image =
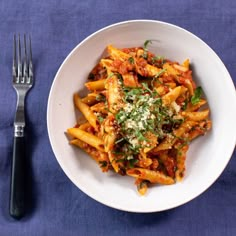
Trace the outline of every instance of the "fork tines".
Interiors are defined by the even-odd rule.
[[[21,53],[22,49],[20,35],[19,33],[18,38],[15,34],[14,36],[13,45],[13,66],[12,70],[13,76],[13,81],[14,83],[27,84],[31,84],[33,79],[33,72],[32,57],[31,38],[32,37],[28,36],[28,51],[27,48],[27,39],[25,34],[24,33],[23,42],[23,65],[22,62],[22,58]],[[28,53],[26,52],[29,51]]]

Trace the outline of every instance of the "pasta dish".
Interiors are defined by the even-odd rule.
[[[89,154],[98,164],[103,172],[111,170],[121,175],[127,175],[133,177],[139,193],[143,196],[149,187],[155,184],[169,185],[184,179],[186,154],[192,140],[210,130],[212,125],[209,116],[209,109],[206,105],[207,101],[202,98],[203,91],[201,87],[197,87],[193,79],[189,58],[181,64],[155,55],[148,50],[148,45],[153,42],[147,40],[142,47],[126,48],[118,49],[111,45],[106,48],[107,56],[101,59],[97,65],[92,69],[85,84],[88,91],[86,97],[80,97],[78,93],[74,94],[74,103],[85,119],[79,122],[72,128],[68,128],[67,132],[71,138],[70,143],[79,147]]]

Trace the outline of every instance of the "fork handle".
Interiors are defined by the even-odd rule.
[[[26,166],[25,145],[25,137],[23,136],[21,137],[14,137],[13,151],[12,166],[11,180],[10,201],[10,214],[13,218],[18,219],[20,219],[25,214],[26,202]]]

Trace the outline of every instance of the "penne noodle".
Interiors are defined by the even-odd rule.
[[[88,105],[92,105],[96,103],[98,101],[96,100],[97,94],[95,93],[91,93],[86,96],[87,97],[81,98],[81,100],[82,102]]]
[[[186,59],[182,64],[182,66],[186,67],[185,68],[189,69],[190,64],[190,60],[188,59]]]
[[[201,135],[204,135],[207,131],[211,129],[212,123],[212,122],[208,120],[207,121],[203,120],[205,121],[201,121],[197,127],[191,131],[190,131],[188,136],[188,140],[191,141]]]
[[[125,53],[120,50],[119,50],[111,45],[108,45],[107,48],[108,53],[112,59],[118,59],[124,61],[124,60],[128,60],[130,57],[131,56]]]
[[[110,133],[104,135],[103,141],[104,139],[105,152],[108,152],[112,150],[114,146],[116,138],[116,134],[114,132],[110,132]]]
[[[70,144],[74,145],[79,147],[90,155],[100,166],[100,167],[104,173],[105,172],[108,171],[109,167],[109,159],[107,153],[103,152],[97,150],[92,148],[89,146],[84,142],[78,139],[74,139],[70,141]]]
[[[163,85],[157,85],[159,86],[155,89],[156,91],[159,95],[160,96],[162,97],[169,92],[169,91],[168,87],[167,87]]]
[[[147,193],[148,187],[148,181],[147,181],[140,179],[136,179],[135,184],[137,185],[137,189],[140,195],[143,195],[141,196],[145,195],[146,191]]]
[[[165,175],[162,173],[158,171],[154,171],[146,169],[140,168],[134,168],[126,171],[127,175],[137,178],[138,178],[150,181],[152,183],[157,183],[167,185],[174,184],[174,179],[170,177]]]
[[[163,67],[167,72],[169,75],[177,76],[179,73],[171,64],[167,62],[168,63],[164,63]]]
[[[113,69],[114,69],[112,65],[113,61],[109,59],[102,59],[101,61],[101,65],[102,64],[104,68],[106,68],[108,76],[109,78],[110,74],[112,74]]]
[[[100,102],[96,104],[90,107],[90,108],[93,112],[97,112],[105,114],[109,113],[108,112],[108,111],[104,102]]]
[[[174,144],[178,139],[178,138],[182,138],[182,136],[199,123],[196,122],[194,121],[185,121],[179,128],[174,131],[174,136],[167,137],[167,138],[151,151],[155,152],[153,153],[165,150],[171,149]]]
[[[105,152],[104,151],[104,145],[103,141],[96,136],[92,134],[78,128],[69,128],[67,131],[71,136],[80,140],[90,145],[91,146],[96,148],[97,150]]]
[[[137,165],[140,167],[145,168],[150,167],[148,166],[152,165],[153,162],[151,158],[146,158],[148,157],[144,158],[138,161]]]
[[[78,108],[88,121],[95,130],[98,131],[98,123],[97,118],[88,105],[82,102],[78,94],[74,94],[74,102],[77,108]]]
[[[124,85],[130,87],[138,87],[139,85],[137,78],[137,76],[132,75],[134,74],[128,73],[126,74],[124,74],[123,77]]]
[[[186,87],[182,86],[181,85],[180,95],[181,95],[187,92],[188,89]]]
[[[174,135],[177,137],[182,137],[184,133],[188,132],[190,130],[199,123],[195,122],[197,121],[195,121],[188,120],[184,122],[179,128],[174,131]]]
[[[202,106],[206,104],[206,100],[202,99],[200,99],[200,100],[197,104],[193,105],[190,101],[190,103],[188,103],[186,110],[187,111],[189,112],[196,111]]]
[[[143,70],[140,70],[140,67],[137,66],[136,69],[139,74],[143,76],[152,77],[154,77],[162,71],[162,70],[156,67],[149,64],[145,65],[145,66]],[[142,72],[145,71],[145,73]]]
[[[86,146],[86,143],[78,139],[74,139],[70,141],[70,145],[71,144],[79,147],[86,152],[97,162],[99,162],[98,157],[98,150],[91,149],[87,144]]]
[[[85,83],[85,86],[91,91],[104,90],[105,87],[105,83],[106,79],[102,79],[100,80],[94,81]]]
[[[87,123],[82,124],[78,127],[79,129],[87,131],[86,130],[91,127],[91,124],[89,122],[85,122]]]
[[[106,86],[108,93],[108,99],[107,97],[108,105],[108,109],[113,113],[114,113],[120,109],[123,104],[121,96],[120,87],[117,76],[115,75],[114,75],[109,78],[108,78],[106,82]]]
[[[186,79],[184,83],[186,87],[187,87],[190,94],[192,97],[194,94],[194,89],[192,83],[191,84],[190,80]]]
[[[149,64],[146,64],[144,67],[144,69],[138,65],[137,61],[134,57],[134,62],[136,70],[140,75],[144,76],[153,77],[157,75],[157,74],[162,70],[158,68]],[[128,60],[131,56],[130,55],[125,53],[120,50],[117,49],[110,45],[107,48],[108,52],[112,59],[118,59],[122,61]],[[145,71],[145,75],[144,73]]]
[[[174,68],[183,72],[187,72],[188,70],[189,69],[184,66],[178,65],[179,64],[174,64],[173,66]]]
[[[177,169],[175,173],[175,177],[177,181],[181,181],[183,179],[185,170],[185,165],[186,153],[188,149],[187,145],[186,147],[184,147],[179,150],[178,150],[176,158],[177,164]]]
[[[111,164],[115,172],[118,173],[120,168],[119,169],[119,165],[115,158],[115,155],[111,152],[113,151],[109,151],[108,153],[108,157]]]
[[[176,100],[178,96],[179,96],[182,89],[182,86],[179,86],[175,88],[168,93],[163,96],[162,99],[163,105],[169,105]]]
[[[168,83],[165,83],[166,86],[168,86],[169,88],[174,89],[176,87],[176,83],[175,82],[168,82]],[[182,91],[182,90],[181,90]],[[182,93],[182,92],[181,93]]]
[[[207,119],[209,115],[209,109],[205,109],[207,110],[196,112],[183,112],[180,114],[184,117],[193,121],[201,121]]]

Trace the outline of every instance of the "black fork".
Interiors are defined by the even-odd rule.
[[[25,104],[25,98],[27,93],[33,85],[33,69],[32,56],[31,39],[29,35],[28,40],[25,34],[23,40],[23,47],[21,46],[20,34],[18,37],[14,34],[13,45],[13,65],[12,69],[13,79],[12,84],[16,91],[17,95],[17,104],[14,125],[14,142],[13,146],[12,169],[11,179],[10,200],[10,215],[17,219],[21,218],[25,214],[26,206],[26,181],[27,183],[26,174],[27,170],[26,166],[25,145],[25,135],[24,131],[25,125],[25,114],[24,110]],[[21,55],[22,48],[23,50],[23,58]],[[27,40],[28,42],[28,48],[27,45]],[[22,57],[23,59],[23,65],[22,62]]]

